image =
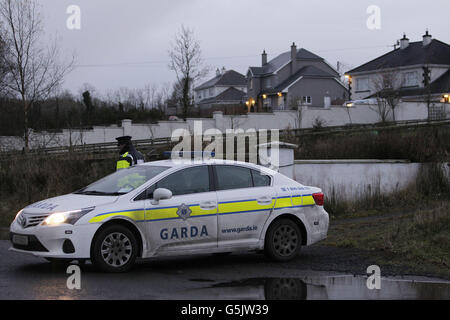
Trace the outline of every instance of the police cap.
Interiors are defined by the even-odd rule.
[[[123,145],[123,144],[125,145],[130,143],[131,142],[131,138],[133,137],[129,136],[120,136],[122,137],[117,137],[116,140],[118,141],[118,145]]]

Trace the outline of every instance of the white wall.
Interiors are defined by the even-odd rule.
[[[226,128],[257,129],[282,129],[312,128],[317,119],[322,121],[324,126],[337,126],[349,124],[363,124],[380,122],[380,118],[376,105],[356,105],[350,108],[339,106],[331,106],[330,108],[302,107],[301,112],[295,111],[275,111],[271,113],[250,113],[246,115],[235,116],[223,115],[220,111],[214,112],[213,117],[200,119],[188,118],[186,122],[182,121],[161,121],[156,124],[134,124],[129,120],[123,120],[121,126],[95,126],[90,130],[71,130],[65,129],[61,133],[31,132],[30,137],[30,144],[31,148],[115,142],[116,137],[129,134],[135,140],[170,137],[175,129],[182,128],[193,132],[194,121],[201,121],[203,131],[214,127],[225,133]],[[426,120],[428,116],[427,106],[423,103],[411,102],[402,102],[396,109],[396,120]],[[14,149],[21,150],[24,144],[19,137],[0,137],[0,150]],[[447,118],[450,118],[450,104],[446,104],[446,110]]]
[[[293,179],[305,185],[320,187],[324,193],[329,195],[335,192],[338,197],[342,197],[348,200],[355,200],[367,194],[374,194],[379,191],[382,194],[388,194],[394,191],[404,189],[411,183],[415,181],[420,168],[421,164],[417,163],[409,163],[404,161],[386,160],[310,160],[300,161],[296,160],[294,167],[294,174]]]

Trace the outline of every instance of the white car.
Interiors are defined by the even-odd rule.
[[[162,256],[230,252],[248,250],[263,250],[270,258],[280,261],[288,261],[298,254],[302,245],[310,245],[326,237],[330,218],[323,207],[323,194],[319,188],[305,186],[279,173],[254,164],[231,161],[205,160],[200,162],[163,160],[143,164],[118,171],[74,193],[41,201],[22,209],[10,226],[11,250],[31,254],[53,260],[90,260],[104,271],[119,272],[128,270],[134,263],[136,259]]]

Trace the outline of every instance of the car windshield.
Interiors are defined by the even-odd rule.
[[[125,169],[122,169],[76,192],[76,194],[99,195],[122,195],[130,192],[169,168],[170,167],[143,165],[145,166],[136,166]]]

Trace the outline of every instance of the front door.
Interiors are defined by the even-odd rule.
[[[209,172],[209,168],[206,164],[179,170],[162,179],[152,186],[149,194],[158,188],[165,188],[171,191],[173,195],[171,199],[161,200],[155,205],[151,199],[147,200],[145,216],[147,223],[147,235],[151,253],[156,254],[164,254],[195,251],[200,249],[217,248],[217,202],[216,193],[212,188]]]

